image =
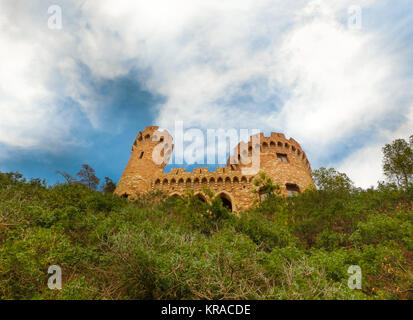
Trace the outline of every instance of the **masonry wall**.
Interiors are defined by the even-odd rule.
[[[252,183],[257,174],[249,175],[243,174],[243,169],[250,167],[251,163],[247,163],[253,154],[258,154],[260,165],[259,171],[264,171],[275,183],[280,185],[283,194],[287,196],[289,187],[300,191],[314,187],[310,164],[299,144],[292,138],[287,140],[282,133],[272,133],[268,138],[262,134],[251,138],[249,142],[242,142],[234,149],[234,153],[228,160],[227,167],[219,167],[215,172],[209,172],[207,168],[197,168],[188,173],[184,168],[172,169],[170,173],[164,173],[164,167],[168,163],[173,149],[172,138],[167,131],[159,132],[157,126],[152,126],[139,133],[133,145],[130,159],[120,180],[115,193],[122,196],[132,197],[137,194],[158,190],[170,195],[184,195],[188,189],[193,190],[195,194],[202,198],[204,187],[210,188],[213,192],[230,201],[234,212],[250,207],[257,196],[251,192],[254,187]],[[160,154],[163,161],[160,165],[153,162],[153,155],[159,153],[159,148],[164,149]],[[286,158],[287,162],[281,160]],[[156,158],[157,163],[161,162]]]

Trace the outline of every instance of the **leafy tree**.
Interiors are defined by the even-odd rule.
[[[22,174],[18,172],[14,172],[2,173],[0,171],[0,179],[3,179],[9,181],[13,183],[20,182],[24,182],[26,181]]]
[[[407,189],[413,180],[413,134],[410,138],[409,142],[403,139],[398,139],[394,140],[391,144],[387,144],[382,148],[383,154],[383,171],[387,178],[391,182],[396,182],[398,186]]]
[[[55,173],[62,176],[66,181],[68,183],[72,183],[76,182],[76,179],[70,174],[66,172],[61,172],[63,171],[56,170]]]
[[[98,188],[100,180],[95,174],[95,170],[90,166],[87,164],[83,164],[81,170],[77,173],[77,177],[82,178],[78,181],[82,184],[87,185],[90,189],[95,190]]]
[[[327,169],[323,167],[320,168],[313,171],[313,179],[316,185],[319,190],[334,192],[347,192],[351,191],[354,187],[353,183],[349,177],[344,173],[339,172],[332,168]]]
[[[256,194],[263,200],[268,197],[271,197],[275,195],[279,195],[281,192],[280,188],[278,184],[274,184],[271,178],[266,176],[265,172],[261,171],[260,171],[258,177],[254,179],[253,184],[255,187],[252,192]]]
[[[116,188],[116,184],[113,181],[113,180],[108,177],[105,177],[105,179],[104,183],[103,183],[101,188],[104,193],[112,193],[114,192]]]

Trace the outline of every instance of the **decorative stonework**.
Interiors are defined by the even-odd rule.
[[[137,194],[147,193],[151,191],[160,190],[169,195],[182,195],[189,189],[193,190],[195,194],[202,198],[204,186],[210,189],[216,194],[220,195],[226,203],[230,203],[233,211],[239,211],[249,207],[257,196],[252,193],[254,187],[252,182],[256,175],[244,175],[242,169],[249,166],[240,163],[231,165],[230,156],[226,167],[218,167],[215,172],[209,172],[207,168],[197,168],[188,173],[184,168],[173,168],[170,173],[164,173],[164,167],[168,163],[173,150],[172,137],[167,131],[158,131],[158,126],[148,126],[144,131],[139,133],[132,146],[132,154],[115,191],[118,195],[132,198]],[[299,144],[292,138],[287,140],[282,133],[273,133],[267,138],[261,133],[259,137],[259,144],[252,145],[252,136],[248,143],[240,141],[232,156],[236,159],[252,154],[254,148],[259,148],[260,170],[265,172],[267,176],[280,186],[284,195],[314,187],[310,164]],[[153,156],[155,148],[162,149],[163,160],[160,164],[154,163]]]

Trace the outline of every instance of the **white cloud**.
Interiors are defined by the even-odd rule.
[[[64,54],[65,46],[63,45],[68,39],[67,34],[61,34],[59,38],[47,28],[47,14],[45,14],[42,20],[34,14],[36,6],[36,2],[26,3],[17,1],[13,3],[2,2],[0,6],[0,57],[0,143],[19,148],[30,148],[53,149],[71,141],[73,139],[67,136],[70,130],[71,115],[69,110],[65,110],[55,103],[61,92],[55,92],[52,83],[53,76],[58,70],[58,65]]]
[[[355,184],[356,186],[366,188],[376,185],[377,181],[382,181],[386,179],[382,173],[382,156],[381,149],[382,145],[378,144],[375,144],[351,153],[349,155],[337,168],[341,172],[345,172]]]
[[[332,165],[337,167],[339,171],[346,172],[356,185],[360,187],[367,188],[373,185],[376,185],[376,182],[385,180],[385,177],[382,172],[382,161],[383,157],[382,148],[385,144],[390,143],[396,139],[405,139],[408,141],[409,137],[413,134],[413,105],[411,105],[405,120],[395,131],[387,130],[385,129],[377,134],[373,142],[368,143],[360,149],[349,153],[344,158],[344,159]]]
[[[201,1],[191,0],[117,1],[105,0],[84,2],[82,6],[72,1],[61,1],[63,12],[63,31],[47,30],[47,6],[40,0],[27,3],[20,1],[0,6],[0,47],[9,49],[0,52],[0,101],[2,116],[0,120],[0,143],[23,147],[40,147],[53,145],[44,141],[68,142],[73,122],[70,117],[70,111],[55,103],[60,98],[70,98],[78,103],[95,128],[100,126],[101,101],[82,78],[79,63],[87,67],[95,79],[112,79],[126,74],[132,69],[150,71],[143,84],[147,90],[165,97],[166,101],[158,106],[156,124],[166,128],[173,128],[174,120],[183,120],[185,125],[205,128],[234,127],[257,128],[267,131],[281,131],[303,143],[313,163],[326,163],[359,135],[378,131],[370,143],[358,144],[354,151],[332,164],[352,171],[353,179],[364,185],[375,182],[380,173],[379,166],[370,164],[378,146],[391,136],[409,131],[408,120],[401,117],[407,113],[411,80],[403,73],[408,60],[407,52],[383,50],[385,40],[381,31],[365,27],[361,30],[351,30],[346,27],[347,9],[353,1],[303,1],[258,0]],[[358,1],[367,16],[377,1]],[[398,25],[387,29],[388,34],[402,28]],[[395,119],[390,125],[383,121],[391,115]]]

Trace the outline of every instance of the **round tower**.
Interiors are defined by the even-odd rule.
[[[172,137],[166,130],[160,132],[158,126],[147,126],[144,131],[139,132],[133,144],[129,161],[118,183],[115,193],[121,196],[130,196],[151,191],[151,178],[163,172],[164,168],[169,161],[171,155],[173,150]]]
[[[300,192],[306,189],[315,187],[312,177],[311,167],[305,153],[297,141],[292,138],[286,139],[285,134],[272,132],[270,136],[266,137],[261,133],[251,137],[249,142],[240,142],[236,148],[233,158],[228,160],[228,165],[235,162],[240,169],[252,167],[253,161],[252,161],[254,153],[258,156],[258,161],[256,161],[256,168],[255,172],[250,174],[257,175],[259,171],[263,171],[276,183],[281,187],[281,190],[284,195],[292,195]]]

